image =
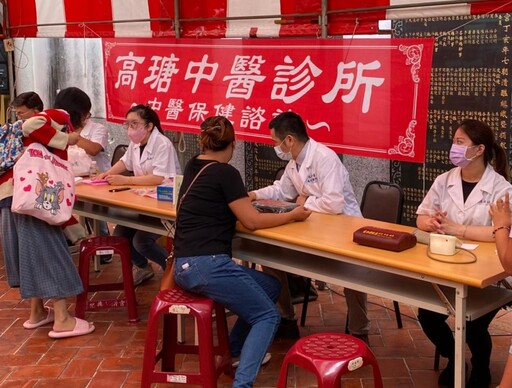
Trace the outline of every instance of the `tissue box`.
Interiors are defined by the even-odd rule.
[[[174,202],[173,201],[173,199],[174,187],[169,185],[160,185],[158,186],[157,187],[157,200],[162,201]]]

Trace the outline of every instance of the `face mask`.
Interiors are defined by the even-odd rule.
[[[145,125],[141,125],[135,128],[129,127],[127,131],[127,135],[131,141],[135,144],[140,144],[142,140],[143,140],[147,133]]]
[[[284,139],[279,146],[275,146],[274,149],[276,153],[277,156],[281,159],[285,161],[288,161],[292,159],[291,150],[287,152],[286,153],[282,151],[281,147],[282,143],[283,145]]]
[[[469,160],[466,156],[466,153],[469,148],[473,148],[477,146],[473,146],[469,147],[464,145],[452,144],[450,151],[450,160],[454,165],[462,168],[467,166],[475,157],[469,158]]]

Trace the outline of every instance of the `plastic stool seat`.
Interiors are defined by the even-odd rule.
[[[141,387],[150,387],[152,383],[171,383],[196,384],[205,387],[216,387],[218,378],[222,372],[232,374],[231,355],[229,350],[227,325],[224,307],[210,299],[200,295],[189,293],[177,287],[159,292],[155,298],[149,314],[146,332]],[[179,344],[177,333],[177,317],[184,314],[194,316],[197,323],[198,341],[197,345]],[[175,366],[176,354],[199,354],[199,373],[193,372],[177,372]],[[159,316],[163,316],[164,325],[161,351],[157,350]],[[212,319],[214,311],[217,331],[217,345],[214,344]],[[161,359],[161,371],[155,370],[155,365]]]
[[[99,237],[94,237],[83,240],[80,245],[79,264],[79,274],[83,285],[84,291],[77,296],[75,313],[78,318],[84,318],[86,310],[102,308],[123,307],[127,307],[128,311],[129,321],[134,323],[140,321],[136,309],[136,302],[133,282],[131,257],[129,240],[125,237],[119,236],[101,236]],[[89,284],[89,274],[91,257],[96,255],[107,254],[119,254],[121,260],[122,270],[122,282],[113,283]],[[92,301],[88,299],[88,292],[107,291],[115,291],[117,290],[124,290],[124,298]]]
[[[289,363],[294,364],[307,370],[314,373],[316,375],[319,388],[339,387],[341,376],[355,370],[367,365],[371,365],[373,370],[374,384],[376,388],[382,388],[383,384],[378,364],[372,352],[364,342],[350,335],[337,333],[318,333],[299,339],[292,347],[285,356],[279,377],[278,384],[278,388],[286,388]]]

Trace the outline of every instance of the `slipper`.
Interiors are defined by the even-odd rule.
[[[32,323],[28,320],[23,323],[23,327],[26,329],[34,329],[47,324],[54,322],[54,314],[53,309],[49,308],[50,307],[46,307],[44,308],[48,311],[47,316],[47,317],[35,323]]]
[[[95,329],[94,325],[82,319],[75,317],[76,324],[73,330],[67,331],[57,331],[53,330],[48,333],[49,337],[57,339],[62,338],[66,338],[84,335],[92,333]]]

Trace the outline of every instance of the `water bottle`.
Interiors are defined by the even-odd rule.
[[[89,176],[91,177],[95,177],[98,173],[97,167],[97,163],[96,161],[92,161],[90,167]]]

